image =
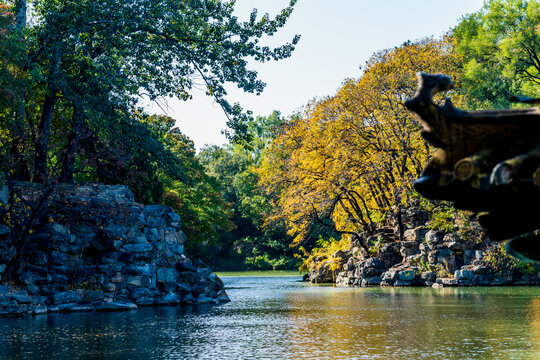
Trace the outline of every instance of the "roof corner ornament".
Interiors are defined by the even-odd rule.
[[[433,102],[433,94],[451,90],[454,82],[444,74],[431,75],[418,73],[418,87],[414,97],[405,102],[406,107],[420,116],[423,127],[421,134],[426,141],[438,149],[415,184],[416,190],[426,198],[453,201],[456,208],[482,213],[478,219],[491,238],[496,241],[509,240],[506,246],[509,253],[524,260],[540,262],[540,107],[478,111],[465,111],[456,109],[448,98],[442,107]],[[516,98],[511,100],[532,104],[540,104],[540,99]]]

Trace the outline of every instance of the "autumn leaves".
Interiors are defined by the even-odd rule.
[[[303,115],[291,121],[282,133],[271,145],[259,170],[262,185],[276,197],[278,206],[273,217],[285,218],[291,235],[295,235],[295,242],[301,242],[317,226],[332,227],[337,233],[358,238],[363,231],[373,229],[376,223],[385,218],[393,209],[406,201],[412,190],[412,181],[419,175],[432,150],[420,136],[420,125],[416,117],[403,107],[404,100],[413,96],[416,86],[415,73],[421,70],[432,73],[444,73],[459,79],[458,69],[459,55],[452,51],[454,44],[450,38],[440,40],[427,39],[377,53],[367,62],[364,73],[358,80],[347,80],[336,95],[311,103]],[[460,102],[460,96],[456,93],[448,94],[456,104]]]

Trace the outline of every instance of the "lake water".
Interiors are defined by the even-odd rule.
[[[306,284],[299,281],[299,276],[282,276],[264,277],[258,276],[222,276],[232,303],[214,307],[168,307],[146,308],[124,313],[56,314],[25,318],[0,319],[0,359],[250,359],[540,359],[540,288],[408,288],[392,289],[370,288],[341,288]]]

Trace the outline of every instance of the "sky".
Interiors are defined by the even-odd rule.
[[[412,41],[428,37],[439,37],[456,25],[462,16],[480,10],[484,0],[299,0],[287,24],[275,36],[264,39],[266,44],[275,46],[291,41],[295,34],[301,34],[301,40],[290,58],[261,64],[253,61],[249,67],[258,71],[259,76],[267,85],[263,93],[258,96],[242,92],[233,85],[227,86],[229,103],[239,102],[244,109],[253,111],[255,116],[266,116],[278,109],[286,117],[298,111],[311,100],[335,94],[344,80],[348,78],[358,78],[361,74],[361,68],[375,51],[396,47],[408,40]],[[166,106],[149,105],[148,110],[155,113],[164,113],[176,119],[176,126],[193,140],[198,150],[206,144],[223,144],[228,142],[222,132],[226,127],[226,117],[221,108],[200,90],[193,92],[193,99],[186,102],[168,98]],[[240,20],[247,20],[253,8],[257,8],[259,17],[266,13],[275,15],[288,4],[288,0],[237,0],[235,11]]]

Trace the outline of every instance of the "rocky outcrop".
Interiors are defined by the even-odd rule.
[[[376,232],[376,242],[371,239],[370,244],[377,244],[373,249],[373,253],[369,254],[354,245],[349,251],[334,255],[334,259],[339,254],[340,265],[338,270],[332,271],[328,265],[335,260],[325,259],[311,270],[304,280],[314,282],[334,282],[341,286],[431,286],[435,287],[456,286],[538,285],[540,285],[540,270],[532,266],[524,270],[515,268],[494,266],[493,259],[486,259],[486,255],[496,246],[488,241],[480,242],[462,239],[456,232],[445,233],[427,229],[428,215],[415,208],[404,210],[403,216],[410,228],[405,229],[400,240],[398,227],[392,232],[386,228]]]
[[[180,217],[168,207],[159,205],[145,205],[134,202],[133,193],[125,186],[83,185],[58,185],[52,193],[33,230],[30,240],[22,249],[23,263],[13,282],[0,285],[0,315],[13,314],[35,314],[62,311],[98,311],[129,310],[141,306],[208,303],[213,304],[229,301],[220,279],[201,261],[192,261],[183,254],[186,237],[183,231]],[[0,276],[15,254],[11,238],[10,228],[0,224]],[[18,192],[31,197],[36,190],[33,184],[19,183],[17,187]]]

